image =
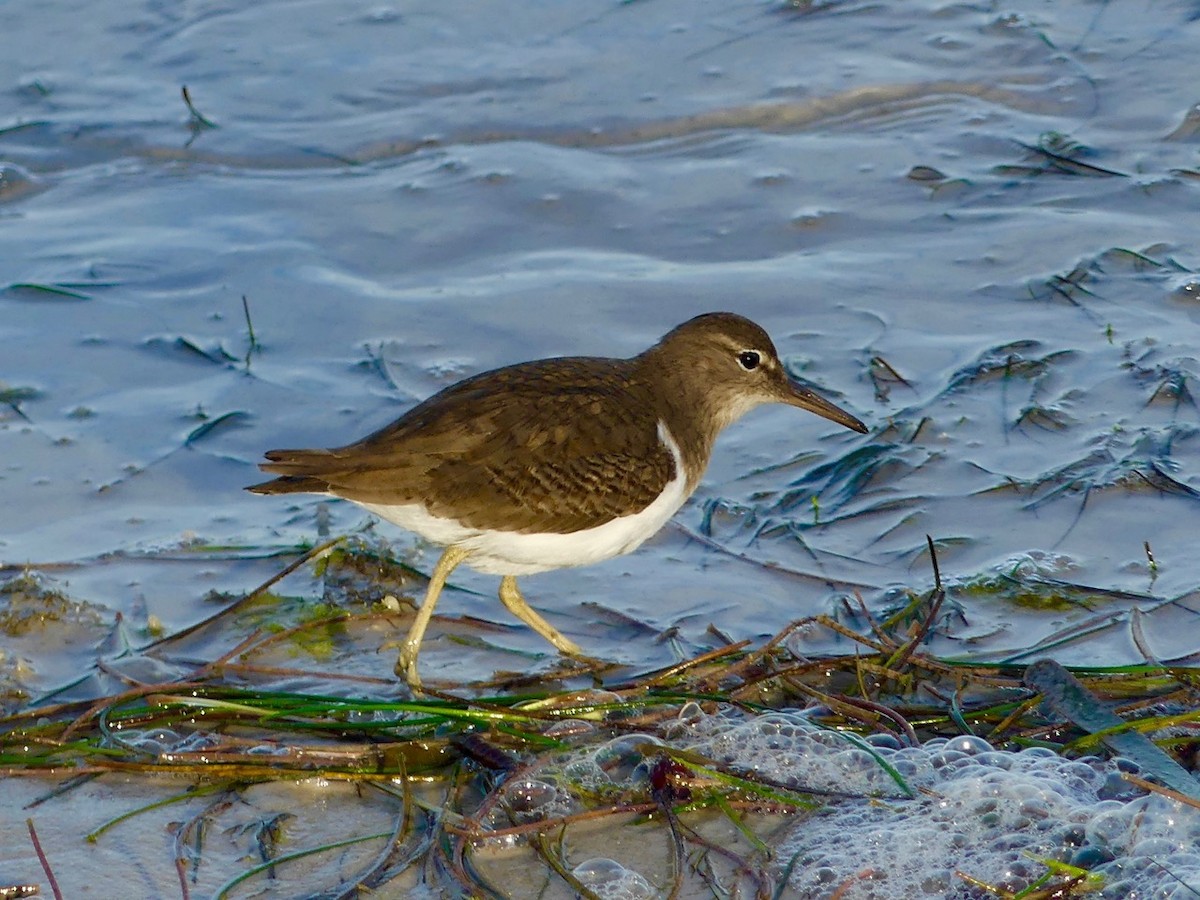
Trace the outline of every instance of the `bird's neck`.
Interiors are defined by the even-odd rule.
[[[730,410],[721,397],[714,395],[705,379],[697,377],[697,372],[665,359],[647,359],[648,353],[637,359],[637,379],[655,384],[647,393],[653,400],[659,421],[663,422],[680,449],[687,475],[687,487],[689,494],[698,484],[708,464],[716,437],[741,412]]]

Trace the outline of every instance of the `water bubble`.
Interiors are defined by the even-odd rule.
[[[594,858],[577,865],[572,873],[584,886],[604,900],[653,900],[660,895],[639,873],[628,869],[612,859],[604,858]]]

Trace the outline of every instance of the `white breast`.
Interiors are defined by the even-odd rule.
[[[462,546],[472,551],[465,563],[484,573],[516,576],[566,567],[587,565],[630,552],[659,530],[688,498],[687,481],[681,451],[664,423],[660,421],[657,430],[660,439],[673,456],[675,475],[655,500],[638,513],[616,518],[598,526],[568,534],[542,533],[527,534],[465,527],[454,520],[431,515],[423,504],[390,505],[363,503],[364,508],[436,544]]]

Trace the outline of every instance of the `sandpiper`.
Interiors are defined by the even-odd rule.
[[[564,654],[582,655],[581,649],[546,622],[521,596],[515,577],[563,567],[586,565],[631,552],[660,529],[694,491],[706,468],[717,433],[755,407],[774,402],[800,407],[859,432],[868,431],[859,419],[789,378],[766,331],[744,317],[722,311],[698,316],[674,328],[652,347],[633,358],[561,357],[522,363],[475,375],[444,389],[383,428],[357,442],[335,449],[272,450],[261,468],[279,478],[247,488],[259,494],[317,493],[346,499],[445,548],[432,573],[422,605],[402,645],[394,671],[416,689],[420,687],[417,663],[421,642],[447,578],[460,562],[501,577],[498,597],[506,607]]]

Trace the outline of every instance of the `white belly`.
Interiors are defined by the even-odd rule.
[[[688,494],[682,454],[663,422],[658,423],[658,435],[673,456],[675,475],[662,492],[649,506],[637,513],[617,518],[595,527],[567,534],[545,533],[526,533],[468,528],[453,520],[431,515],[423,504],[390,505],[365,503],[359,504],[384,519],[413,532],[435,544],[460,546],[471,550],[466,564],[484,573],[516,576],[560,568],[591,564],[630,552],[659,530],[682,505]]]

